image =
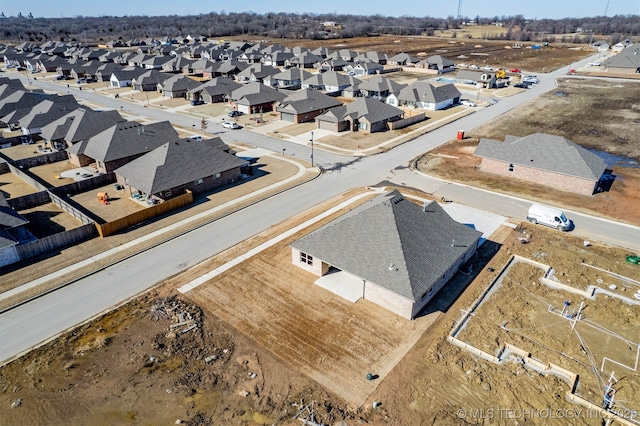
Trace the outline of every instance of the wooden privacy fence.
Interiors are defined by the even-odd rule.
[[[74,182],[61,186],[50,189],[58,195],[75,194],[85,192],[111,183],[115,183],[117,179],[114,173],[110,172],[111,173],[104,174]]]
[[[147,208],[111,222],[101,224],[97,223],[95,225],[99,234],[103,238],[130,227],[134,226],[158,216],[186,205],[193,203],[194,198],[192,192],[187,190],[185,194],[171,199],[159,204]]]
[[[34,257],[52,250],[70,246],[97,236],[96,227],[91,223],[80,227],[65,231],[52,235],[43,238],[29,243],[17,245],[16,249],[21,261],[30,257]]]
[[[95,219],[90,217],[79,209],[71,204],[70,200],[61,197],[57,195],[50,191],[48,191],[52,203],[56,205],[64,211],[68,213],[80,221],[84,224],[93,224],[95,221]]]
[[[48,203],[51,201],[48,191],[40,191],[35,193],[29,194],[19,197],[14,198],[10,198],[6,200],[10,207],[16,210],[22,210]]]
[[[410,126],[411,125],[425,120],[425,113],[420,113],[410,117],[406,118],[387,123],[390,130],[395,130]]]

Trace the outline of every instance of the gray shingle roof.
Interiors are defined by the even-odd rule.
[[[476,156],[488,158],[506,162],[591,180],[599,180],[606,167],[605,161],[595,154],[563,137],[554,135],[538,133],[519,138],[508,135],[504,142],[482,138],[475,151]]]
[[[116,110],[104,111],[96,111],[86,108],[77,108],[77,109],[55,121],[41,128],[41,134],[45,139],[52,140],[63,140],[69,144],[73,144],[81,140],[90,138],[117,123],[126,121]]]
[[[398,95],[398,99],[402,101],[408,101],[417,102],[419,101],[435,103],[442,102],[449,99],[453,99],[461,96],[460,91],[452,84],[448,84],[440,86],[434,86],[426,81],[420,80],[409,85],[401,90]]]
[[[422,207],[404,199],[396,190],[376,197],[317,230],[294,242],[291,246],[326,262],[335,267],[377,284],[413,301],[420,300],[433,284],[438,281],[471,245],[476,245],[481,233],[450,218],[436,202],[428,204],[424,212]]]
[[[169,121],[143,125],[139,123],[130,121],[116,124],[102,132],[90,138],[87,142],[83,152],[76,152],[79,154],[84,154],[96,160],[107,162],[142,154],[150,151],[170,141],[178,139],[178,134],[172,126]],[[80,145],[78,143],[67,150],[72,152]]]
[[[174,141],[166,143],[146,154],[115,170],[116,174],[126,177],[131,186],[149,194],[154,194],[186,184],[191,182],[246,165],[249,163],[224,151],[225,145],[219,137],[209,140],[199,141],[188,139]]]
[[[316,90],[304,89],[294,93],[283,100],[277,108],[277,111],[282,112],[286,112],[296,114],[301,114],[314,111],[322,110],[343,105],[342,103],[334,98],[324,94]]]
[[[636,69],[640,68],[640,43],[636,43],[623,49],[618,53],[610,57],[604,61],[604,65],[608,67],[615,68],[627,68]]]

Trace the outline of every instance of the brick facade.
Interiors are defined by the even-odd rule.
[[[518,179],[543,185],[564,191],[588,195],[593,195],[598,181],[589,180],[562,174],[505,162],[487,158],[483,158],[480,167],[481,171],[492,173],[512,178]]]

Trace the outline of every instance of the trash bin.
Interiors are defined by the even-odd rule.
[[[464,138],[464,130],[459,130],[457,133],[457,140],[463,140]]]

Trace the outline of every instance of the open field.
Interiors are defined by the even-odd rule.
[[[480,171],[477,167],[481,159],[472,155],[480,138],[503,140],[506,135],[523,136],[538,132],[560,135],[586,148],[621,156],[637,162],[640,158],[640,145],[636,135],[640,133],[640,105],[637,101],[640,96],[640,83],[589,81],[577,79],[560,80],[557,89],[466,134],[464,141],[453,141],[416,159],[416,167],[421,171],[454,181],[462,182],[496,191],[525,197],[602,217],[607,217],[633,224],[640,225],[640,195],[637,190],[640,185],[640,168],[626,166],[612,160],[613,172],[616,177],[609,191],[602,192],[592,196],[577,195],[522,181],[512,180]]]
[[[510,69],[517,68],[532,72],[549,72],[594,53],[583,49],[582,45],[553,43],[548,47],[540,49],[525,49],[534,43],[523,43],[523,48],[515,49],[511,48],[515,41],[504,41],[418,36],[385,36],[363,37],[348,39],[322,40],[297,40],[279,39],[275,42],[291,47],[298,46],[314,49],[322,46],[332,50],[347,49],[362,52],[373,50],[392,56],[402,52],[408,53],[421,59],[438,54],[458,62],[482,66],[489,65],[495,68],[501,67]],[[233,37],[229,39],[242,39],[242,37]]]
[[[608,284],[608,273],[580,269],[581,261],[640,281],[640,269],[624,262],[624,251],[598,244],[585,248],[576,237],[537,227],[531,231],[530,244],[519,244],[518,231],[503,227],[482,246],[471,276],[459,275],[426,309],[429,314],[414,321],[404,320],[362,301],[350,304],[315,286],[310,276],[300,270],[293,272],[286,240],[182,297],[174,289],[313,215],[354,195],[353,191],[271,229],[175,277],[157,289],[0,369],[0,398],[6,406],[21,398],[21,406],[3,412],[5,425],[31,423],[66,424],[168,424],[180,419],[194,425],[223,424],[301,424],[292,417],[313,400],[317,420],[326,424],[433,424],[456,425],[463,423],[461,410],[499,409],[572,410],[581,425],[600,425],[602,419],[589,417],[563,398],[568,387],[561,379],[541,375],[515,362],[499,366],[474,357],[444,340],[462,310],[467,308],[495,277],[500,267],[515,253],[551,264],[560,280],[582,286],[581,273],[588,279],[603,277]],[[497,292],[495,298],[511,328],[519,320],[508,314],[520,312],[518,304],[508,305],[513,295]],[[625,375],[624,398],[637,401],[638,372]],[[523,283],[535,282],[537,272],[524,269],[511,277]],[[387,363],[389,370],[370,383],[364,378],[367,372],[379,373]],[[180,313],[195,321],[177,327]],[[597,313],[586,310],[588,318],[598,322]],[[490,424],[503,424],[507,418],[497,421],[498,411]],[[586,364],[586,356],[579,352],[574,356]],[[616,308],[626,312],[631,308],[618,304]],[[190,323],[197,327],[182,334]],[[410,345],[401,351],[397,348],[404,343]],[[382,402],[372,410],[372,401]],[[473,319],[484,324],[479,314]]]

